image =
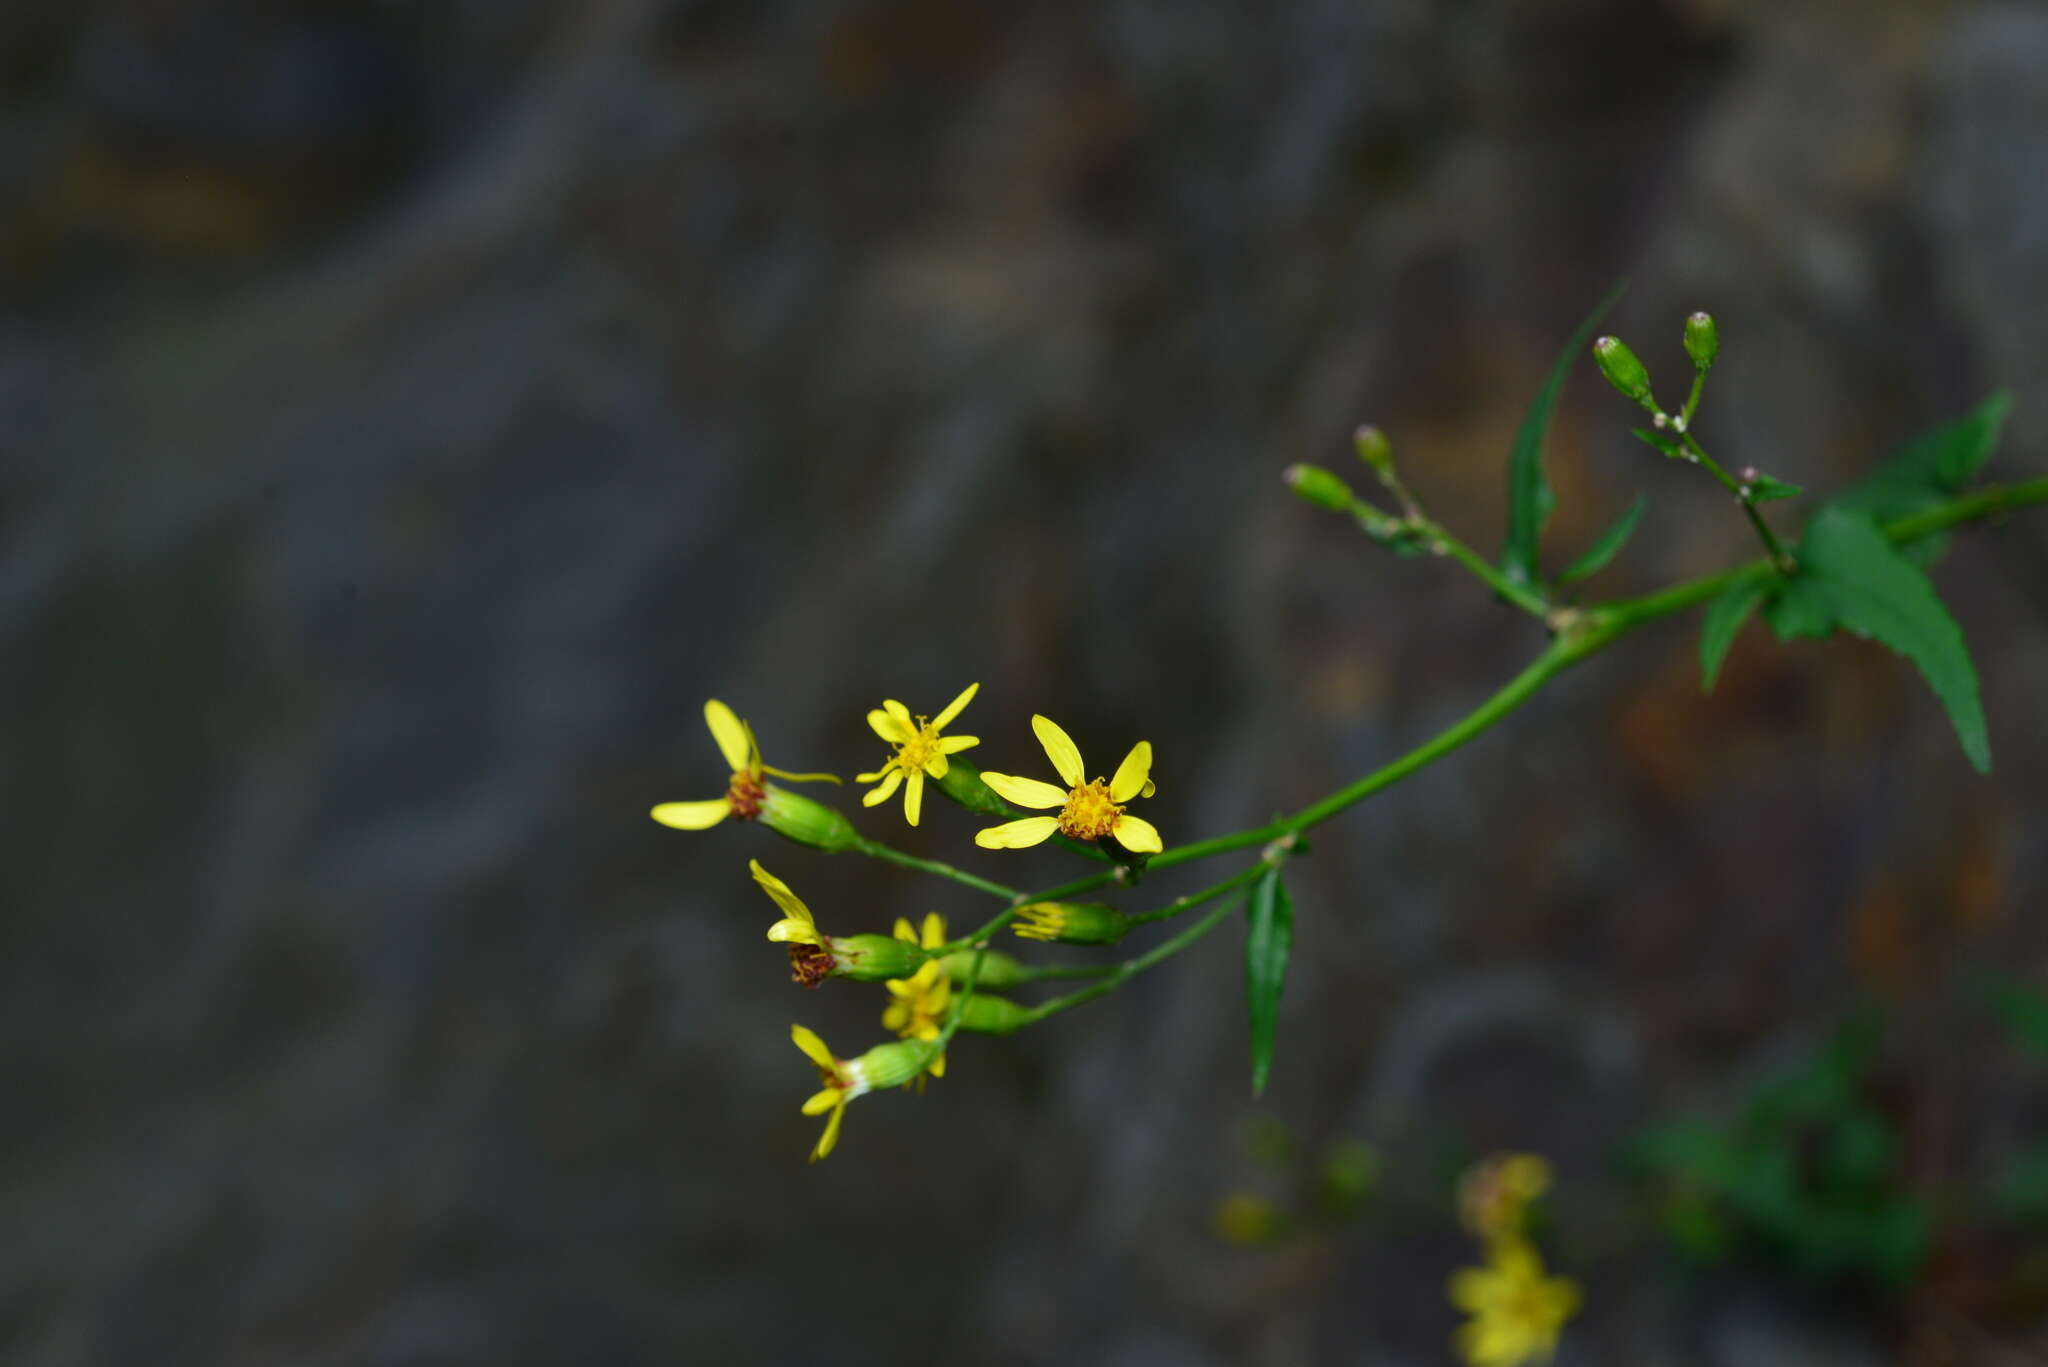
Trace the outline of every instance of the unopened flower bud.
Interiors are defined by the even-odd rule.
[[[1021,964],[1013,956],[991,949],[982,954],[982,961],[977,984],[977,988],[1005,988],[1013,985],[1021,980]],[[967,949],[948,954],[942,961],[946,973],[953,982],[965,984],[972,972],[977,950]]]
[[[1718,352],[1718,337],[1716,325],[1712,317],[1704,312],[1695,312],[1687,318],[1684,330],[1684,348],[1697,370],[1704,373],[1711,369]]]
[[[1034,1016],[1031,1010],[1005,998],[977,992],[963,1007],[960,1023],[961,1028],[982,1033],[999,1034],[1010,1033],[1030,1023]]]
[[[1360,459],[1370,468],[1383,477],[1393,469],[1393,456],[1390,441],[1376,426],[1367,425],[1357,428],[1354,434],[1354,447]]]
[[[1012,928],[1019,937],[1074,944],[1095,945],[1114,944],[1123,938],[1131,924],[1130,919],[1107,905],[1096,903],[1040,902],[1021,907]]]
[[[1352,508],[1355,497],[1348,485],[1335,474],[1321,467],[1300,462],[1287,468],[1283,476],[1288,485],[1301,497],[1318,506],[1334,512],[1346,512]]]
[[[928,956],[915,945],[894,937],[875,934],[830,937],[829,944],[834,974],[862,981],[878,981],[910,977],[925,961]]]
[[[1004,816],[1012,814],[1009,808],[981,779],[981,770],[954,754],[948,757],[948,766],[945,775],[937,781],[937,786],[951,799],[969,811],[990,816]]]
[[[1603,336],[1594,343],[1593,353],[1602,374],[1618,391],[1636,402],[1647,404],[1652,403],[1650,378],[1645,367],[1626,345],[1613,336]]]
[[[787,839],[828,852],[838,852],[858,847],[860,837],[844,814],[833,808],[772,784],[767,784],[757,818]]]

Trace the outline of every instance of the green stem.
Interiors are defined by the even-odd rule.
[[[1736,499],[1768,552],[1773,563],[1783,574],[1796,572],[1796,561],[1784,548],[1755,505],[1753,491],[1732,477],[1709,455],[1688,430],[1680,429],[1679,436],[1686,448]]]
[[[1267,866],[1264,860],[1206,889],[1181,897],[1154,911],[1135,915],[1127,918],[1134,923],[1146,923],[1170,919],[1254,880]]]
[[[1517,583],[1437,523],[1417,511],[1410,514],[1410,520],[1432,548],[1456,560],[1490,587],[1502,598],[1548,624],[1550,608],[1544,597],[1529,586]]]
[[[1213,929],[1239,903],[1240,897],[1231,897],[1181,932],[1140,955],[1116,964],[1101,981],[1072,993],[1046,1001],[1033,1008],[1023,1024],[1029,1025],[1115,990],[1131,978],[1183,950]],[[1262,864],[1254,866],[1255,871],[1264,868]]]
[[[1098,978],[1115,971],[1116,964],[1100,964],[1020,965],[1015,978],[1017,983]]]
[[[952,880],[997,897],[1013,900],[1023,895],[1016,889],[977,876],[943,863],[916,857],[878,842],[863,838],[852,848],[861,853],[904,867],[916,869]]]

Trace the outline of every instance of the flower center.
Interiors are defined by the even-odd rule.
[[[935,729],[926,724],[926,718],[917,717],[918,729],[911,739],[901,745],[893,763],[907,775],[921,770],[937,750],[939,738]]]
[[[1071,790],[1059,819],[1060,831],[1071,838],[1082,840],[1098,840],[1110,836],[1123,808],[1112,800],[1107,782],[1099,778],[1090,783],[1077,786]]]
[[[732,773],[727,799],[732,815],[739,820],[752,820],[757,816],[767,796],[766,787],[760,779],[743,770]]]
[[[817,988],[835,967],[834,957],[826,946],[791,941],[787,946],[792,969],[792,980],[808,988]]]

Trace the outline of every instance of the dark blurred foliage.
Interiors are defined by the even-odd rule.
[[[1612,325],[1675,381],[1681,317],[1711,307],[1725,341],[1700,430],[1723,456],[1823,490],[2001,385],[2018,399],[1994,478],[2048,465],[2048,14],[2032,4],[1330,0],[1288,5],[816,3],[0,1],[0,639],[5,645],[0,1344],[16,1363],[1431,1363],[1447,1354],[1446,1273],[1473,1254],[1452,1223],[1369,1217],[1270,1249],[1218,1240],[1211,1211],[1247,1178],[1242,970],[1231,933],[1108,999],[1008,1041],[967,1040],[927,1095],[861,1100],[831,1161],[808,1169],[810,1068],[786,1039],[797,1017],[849,1052],[879,1036],[874,989],[790,986],[744,860],[757,854],[845,930],[935,908],[965,922],[973,895],[738,828],[685,837],[646,820],[650,803],[720,790],[702,699],[734,702],[780,763],[854,771],[878,757],[859,717],[885,695],[931,709],[973,678],[984,764],[1035,768],[1028,713],[1057,715],[1094,757],[1152,738],[1168,841],[1221,831],[1303,803],[1453,720],[1537,649],[1536,632],[1440,562],[1390,560],[1281,489],[1287,462],[1339,464],[1353,424],[1379,422],[1436,514],[1494,545],[1511,432],[1557,344],[1617,276],[1636,281]],[[1920,1194],[1966,1188],[2039,1134],[2043,1084],[1959,984],[1984,964],[2039,985],[2048,866],[2048,528],[2021,517],[1964,535],[1938,576],[1979,657],[1999,768],[1978,779],[1911,668],[1873,646],[1739,642],[1715,696],[1699,696],[1690,624],[1670,623],[1588,664],[1470,749],[1331,825],[1295,872],[1298,949],[1265,1113],[1315,1155],[1356,1136],[1408,1173],[1505,1146],[1550,1154],[1560,1170],[1550,1260],[1588,1288],[1560,1364],[2039,1361],[2042,1303],[2015,1280],[2039,1247],[1951,1222],[1906,1290],[1802,1278],[1766,1259],[1689,1272],[1615,1155],[1671,1114],[1730,1114],[1862,1004],[1890,1021],[1857,1103],[1899,1134],[1896,1182]],[[1741,522],[1707,485],[1628,441],[1629,413],[1583,367],[1553,433],[1556,565],[1643,491],[1650,517],[1603,590],[1644,589],[1751,554]],[[932,808],[901,844],[985,867],[960,813]],[[1019,883],[1061,876],[1057,850],[1000,860]]]

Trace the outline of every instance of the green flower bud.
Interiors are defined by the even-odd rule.
[[[1393,455],[1390,442],[1376,426],[1360,426],[1354,433],[1354,446],[1360,459],[1383,478],[1393,469]]]
[[[983,954],[978,988],[1002,988],[1012,986],[1021,980],[1021,965],[1013,956],[992,949]],[[971,949],[958,951],[948,955],[942,961],[947,974],[952,981],[964,984],[969,978],[977,951]]]
[[[965,1003],[961,1019],[961,1028],[983,1033],[998,1034],[1010,1033],[1030,1023],[1033,1018],[1031,1010],[1007,999],[978,992]]]
[[[1013,814],[1007,806],[981,779],[981,771],[973,764],[955,755],[949,756],[946,775],[937,781],[937,786],[951,799],[969,811],[990,816],[1008,816]]]
[[[939,1052],[935,1043],[917,1040],[906,1040],[876,1046],[857,1058],[844,1062],[844,1071],[860,1091],[875,1091],[906,1084],[923,1073]]]
[[[1012,928],[1019,937],[1086,945],[1110,945],[1121,940],[1131,925],[1130,919],[1107,905],[1096,903],[1040,902],[1021,907]]]
[[[829,944],[834,974],[860,981],[874,981],[909,978],[928,957],[921,949],[895,937],[876,934],[830,937]]]
[[[764,784],[765,794],[757,818],[787,839],[828,852],[839,852],[857,847],[861,840],[848,819],[836,809],[772,784]]]
[[[1333,512],[1348,512],[1352,507],[1356,497],[1344,481],[1333,473],[1319,466],[1303,463],[1289,466],[1282,477],[1298,495],[1313,504]]]
[[[1712,317],[1704,312],[1695,312],[1686,319],[1684,331],[1684,348],[1698,371],[1704,373],[1711,369],[1718,354],[1718,338],[1716,325]]]
[[[1601,372],[1616,389],[1634,401],[1648,405],[1653,403],[1650,379],[1646,369],[1630,349],[1614,336],[1603,336],[1594,343],[1593,353]]]

